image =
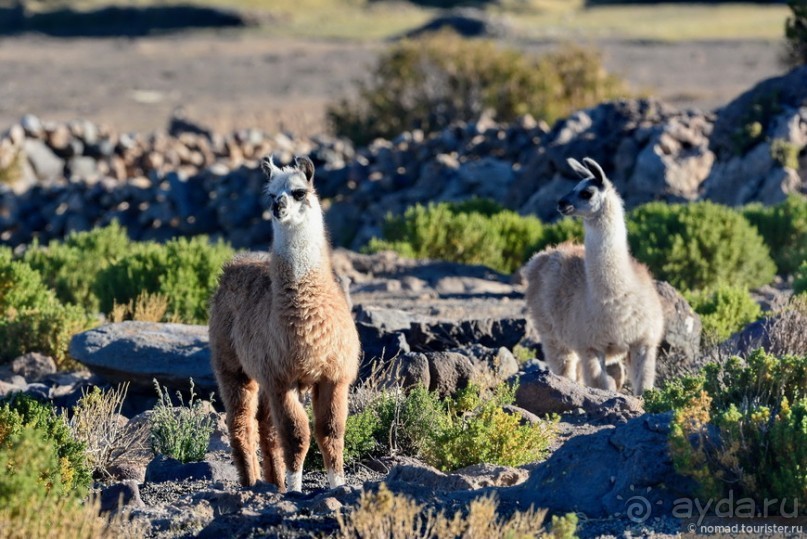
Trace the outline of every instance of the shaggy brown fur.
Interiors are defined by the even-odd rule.
[[[260,439],[264,480],[274,483],[282,490],[300,490],[303,461],[309,446],[309,421],[301,400],[301,393],[311,388],[316,436],[333,487],[344,483],[343,454],[348,388],[356,376],[359,351],[359,340],[346,297],[334,278],[330,262],[330,253],[321,223],[322,215],[315,193],[310,189],[298,207],[289,194],[288,213],[284,205],[278,214],[279,199],[287,195],[279,194],[273,203],[275,238],[271,257],[254,254],[239,255],[224,267],[219,287],[212,300],[209,326],[213,367],[226,410],[234,459],[243,485],[253,485],[259,476],[256,443]],[[302,185],[300,175],[305,172],[310,185],[314,166],[305,161],[296,169],[277,169],[270,161],[267,167],[270,173],[269,191],[293,193]],[[302,216],[298,222],[282,221],[295,210]]]

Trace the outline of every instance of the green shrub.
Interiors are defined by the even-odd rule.
[[[434,419],[432,428],[423,451],[423,456],[426,462],[446,472],[479,463],[489,463],[510,466],[517,466],[544,459],[555,434],[554,419],[537,425],[521,425],[521,417],[504,411],[502,407],[515,401],[515,388],[502,383],[492,395],[483,397],[478,387],[472,385],[458,393],[455,398],[447,402],[447,413]]]
[[[796,271],[800,265],[807,260],[807,198],[799,195],[791,195],[785,202],[772,206],[766,206],[756,203],[744,207],[742,212],[748,221],[755,226],[769,248],[779,274],[788,275]]]
[[[13,394],[0,400],[0,449],[7,445],[25,441],[33,443],[35,437],[43,440],[54,450],[55,454],[52,459],[47,454],[47,462],[33,465],[42,471],[42,477],[47,485],[57,493],[75,492],[79,496],[85,493],[91,482],[91,473],[87,463],[84,445],[76,440],[63,418],[57,416],[52,407],[24,394]],[[25,477],[28,473],[27,464],[22,462],[7,463],[7,467],[2,469],[11,472],[15,470],[14,466],[20,466],[19,477]],[[36,434],[23,434],[26,429],[36,430]]]
[[[130,242],[125,231],[116,221],[108,226],[85,232],[72,232],[61,242],[53,240],[45,247],[35,244],[25,252],[23,259],[27,264],[39,272],[46,284],[55,291],[56,295],[61,302],[81,305],[89,312],[98,312],[99,308],[98,298],[93,291],[93,284],[99,272],[120,258],[130,250]]]
[[[793,14],[787,18],[785,28],[785,36],[787,44],[785,63],[791,67],[796,67],[802,65],[807,64],[807,0],[788,0],[788,4]]]
[[[154,384],[159,398],[150,418],[151,428],[151,442],[153,451],[157,454],[161,454],[185,463],[203,460],[206,452],[213,429],[213,419],[200,400],[196,399],[193,382],[191,379],[190,397],[186,406],[181,395],[178,391],[179,406],[175,408],[167,389],[162,390],[155,379]]]
[[[506,210],[492,202],[476,200],[457,203],[443,203],[424,206],[418,205],[408,208],[402,217],[388,216],[382,228],[383,240],[373,239],[367,246],[368,251],[394,250],[407,257],[439,259],[471,264],[481,264],[503,272],[510,273],[518,269],[531,254],[542,235],[542,224],[537,218],[520,216],[514,212]]]
[[[382,54],[367,80],[357,82],[357,97],[355,101],[344,100],[328,108],[328,117],[336,133],[349,138],[360,144],[365,144],[377,137],[393,137],[404,131],[416,128],[429,132],[438,130],[457,120],[474,121],[485,109],[494,109],[499,120],[508,121],[527,113],[551,123],[571,112],[624,94],[623,83],[605,72],[598,53],[582,48],[570,46],[542,57],[532,57],[514,49],[500,47],[488,40],[465,40],[451,33],[444,32],[420,39],[401,41]]]
[[[716,289],[693,292],[686,295],[687,299],[694,310],[700,315],[704,336],[709,340],[715,342],[721,342],[750,323],[758,319],[762,313],[760,306],[752,299],[746,288],[728,285],[720,285]]]
[[[0,254],[0,361],[7,361],[27,352],[40,352],[53,357],[59,367],[64,366],[68,360],[67,351],[72,335],[90,327],[91,322],[83,309],[77,306],[60,304],[53,292],[46,287],[38,273],[22,261],[12,261],[8,253]]]
[[[807,385],[807,356],[786,356],[780,358],[759,350],[750,355],[745,362],[738,358],[731,358],[723,364],[707,364],[699,374],[671,381],[663,388],[647,393],[645,397],[646,410],[654,412],[673,410],[674,414],[670,436],[671,452],[677,471],[698,481],[705,496],[720,497],[732,490],[737,498],[747,496],[758,501],[775,498],[793,503],[803,512],[807,498],[807,396],[804,389]]]
[[[566,217],[555,222],[544,226],[544,231],[542,237],[535,247],[535,250],[538,251],[569,241],[581,244],[584,240],[584,233],[582,220],[569,217]]]
[[[793,285],[793,289],[795,294],[801,294],[807,291],[807,260],[801,264],[801,265],[796,272]]]
[[[167,319],[177,319],[189,323],[205,323],[207,319],[207,306],[210,296],[217,285],[217,280],[223,264],[233,256],[233,250],[225,243],[210,243],[206,237],[200,236],[191,239],[181,238],[173,239],[163,245],[152,243],[132,243],[127,253],[99,272],[92,289],[99,299],[102,311],[110,313],[116,304],[125,304],[136,300],[141,293],[159,294],[168,300]]]
[[[522,425],[520,416],[507,414],[501,407],[514,402],[515,388],[503,383],[490,394],[473,385],[458,393],[456,397],[444,400],[421,386],[412,388],[408,393],[392,389],[379,392],[369,401],[363,410],[348,416],[345,437],[345,462],[388,454],[400,454],[421,458],[427,463],[445,471],[483,462],[514,466],[542,459],[555,435],[554,418],[535,425]],[[316,445],[312,445],[308,457],[310,465],[322,466],[322,458]]]
[[[646,204],[630,212],[628,224],[630,246],[635,257],[649,266],[655,278],[668,281],[677,288],[683,290],[709,289],[726,282],[743,287],[756,287],[770,282],[775,272],[775,266],[758,232],[743,216],[729,208],[709,202],[697,202],[684,205],[671,205],[659,202]]]

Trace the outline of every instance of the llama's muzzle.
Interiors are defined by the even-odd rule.
[[[557,210],[562,214],[566,216],[571,215],[574,211],[574,207],[565,197],[558,202]]]
[[[272,209],[272,213],[276,218],[280,218],[282,213],[286,213],[285,212],[288,202],[286,194],[282,194],[273,201]]]

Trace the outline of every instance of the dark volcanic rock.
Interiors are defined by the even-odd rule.
[[[657,386],[664,380],[681,373],[699,357],[702,326],[699,316],[677,290],[668,283],[656,280],[656,287],[663,307],[665,322],[665,329],[657,360]]]
[[[647,518],[670,513],[675,499],[691,494],[695,483],[676,474],[668,451],[669,415],[644,415],[612,428],[606,428],[589,435],[582,435],[569,440],[544,462],[533,469],[528,480],[519,486],[499,491],[500,499],[512,503],[516,502],[522,507],[532,506],[546,508],[555,513],[578,512],[592,518],[604,518],[625,515],[635,496],[644,497],[647,503],[642,505]]]
[[[604,390],[588,387],[543,369],[533,369],[520,375],[515,404],[528,411],[538,415],[567,413],[582,409],[594,418],[610,422],[622,422],[643,414],[642,402],[634,397]]]
[[[237,482],[238,478],[236,469],[230,461],[207,460],[199,462],[183,463],[178,460],[158,455],[146,466],[145,481],[151,483],[157,483],[170,481],[201,480]]]
[[[466,320],[458,323],[448,322],[426,323],[413,323],[406,333],[407,341],[413,351],[428,352],[442,351],[470,344],[477,344],[490,348],[497,349],[501,347],[511,348],[521,341],[527,333],[527,323],[525,318],[517,319],[502,319]]]

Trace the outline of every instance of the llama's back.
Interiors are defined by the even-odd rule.
[[[234,353],[233,326],[242,316],[249,315],[253,320],[246,327],[259,328],[268,319],[272,304],[270,268],[270,258],[268,254],[258,253],[245,253],[237,255],[230,261],[224,265],[218,288],[211,300],[209,322],[210,344],[214,369],[231,367],[234,371],[239,361]]]
[[[527,282],[526,297],[527,305],[536,328],[543,337],[553,337],[565,341],[564,328],[572,327],[570,318],[578,312],[574,305],[585,299],[586,280],[584,260],[584,246],[567,242],[540,252],[533,256],[526,265],[524,274]]]

